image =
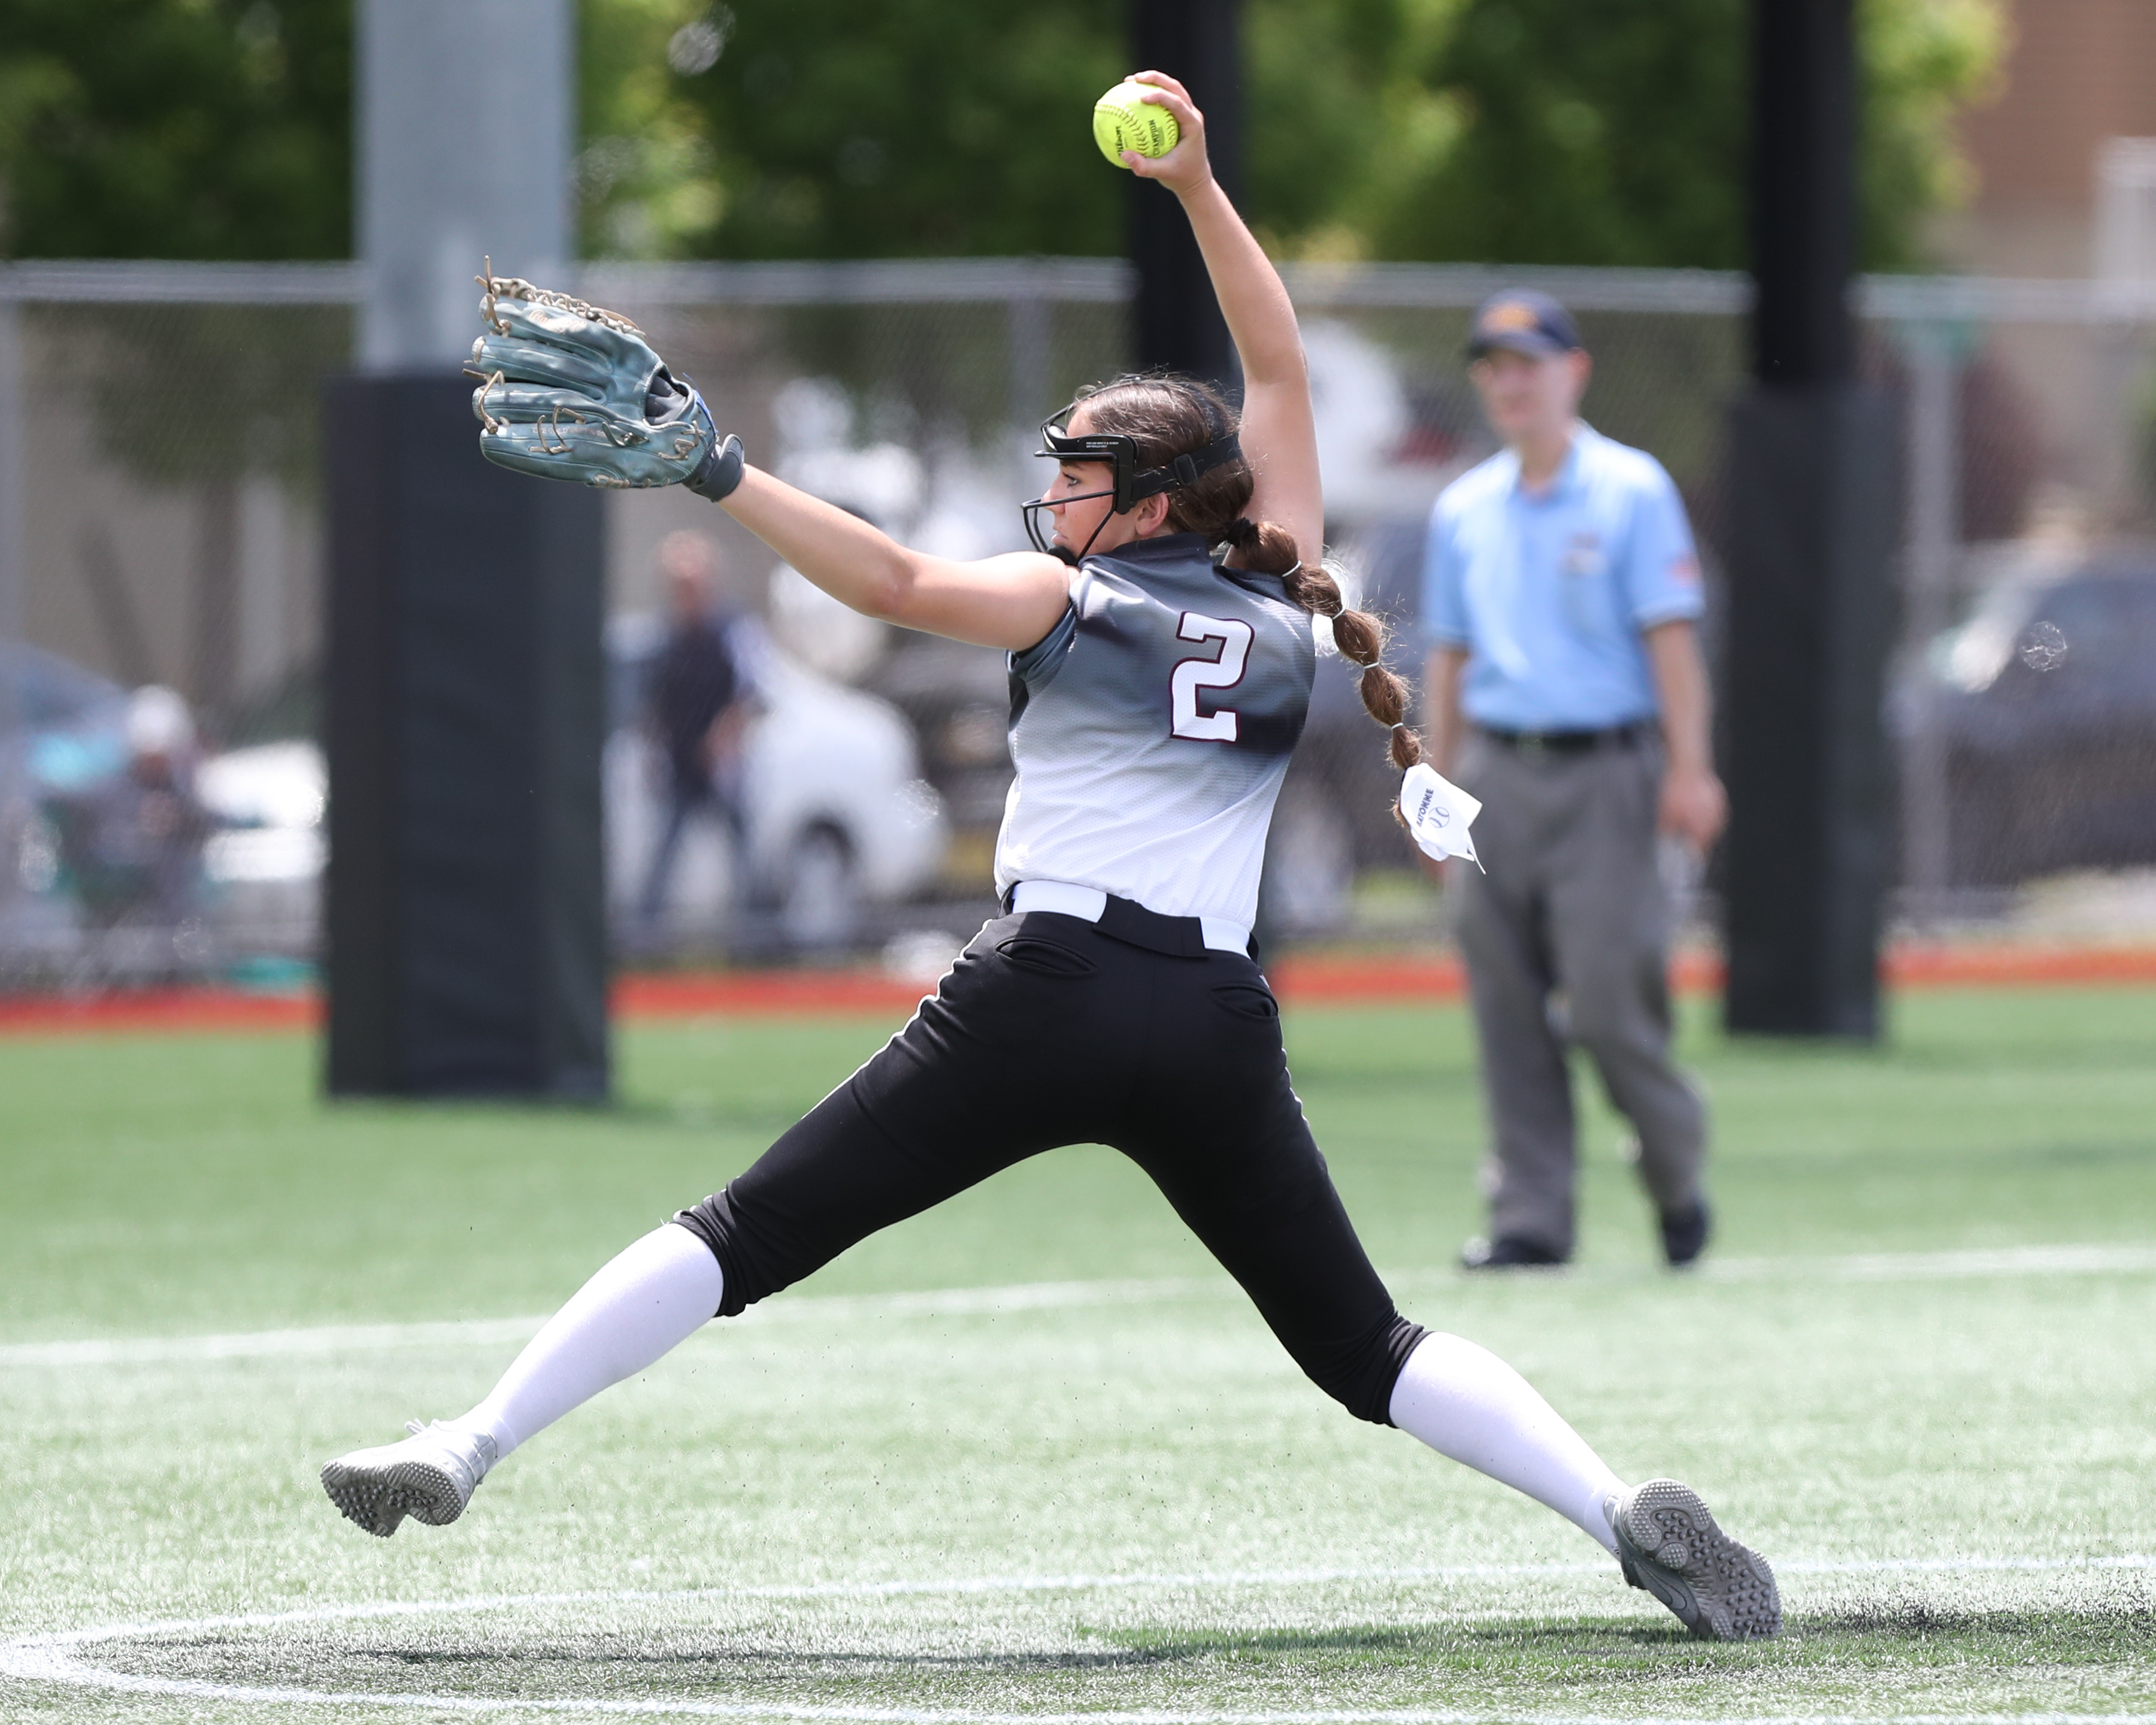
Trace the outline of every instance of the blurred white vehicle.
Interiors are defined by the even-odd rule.
[[[314,950],[321,911],[321,879],[327,853],[326,825],[327,773],[321,750],[311,741],[286,741],[229,751],[203,759],[196,773],[196,795],[218,826],[203,845],[203,870],[208,886],[207,916],[220,951],[305,956]]]
[[[716,931],[738,921],[744,908],[786,947],[816,949],[844,945],[857,937],[870,906],[909,899],[935,880],[948,841],[942,799],[921,776],[912,730],[891,705],[819,675],[777,649],[758,620],[744,617],[730,625],[728,639],[755,708],[742,743],[742,796],[747,832],[747,880],[735,880],[729,844],[716,819],[692,824],[677,855],[664,920],[673,931]],[[644,721],[647,670],[665,642],[665,620],[651,614],[619,615],[608,625],[611,728],[604,763],[608,897],[618,919],[635,914],[665,814],[665,763]]]
[[[814,675],[775,649],[754,620],[735,624],[730,637],[758,711],[745,732],[742,783],[751,877],[737,896],[727,844],[715,822],[691,826],[676,861],[668,919],[675,929],[723,929],[743,902],[769,932],[765,943],[811,949],[842,946],[857,936],[869,907],[907,899],[935,880],[948,834],[941,798],[921,777],[911,727],[891,705]],[[327,774],[321,749],[309,741],[287,741],[231,751],[204,759],[197,771],[198,795],[218,826],[204,846],[208,917],[220,952],[306,955],[316,943],[326,850]],[[611,723],[603,766],[608,897],[618,917],[634,912],[664,814],[665,762],[642,723],[644,672],[664,639],[661,619],[636,615],[615,619],[608,632]]]

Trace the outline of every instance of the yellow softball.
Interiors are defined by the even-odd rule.
[[[1179,127],[1173,116],[1163,106],[1145,102],[1142,97],[1154,87],[1127,80],[1116,85],[1096,101],[1093,114],[1093,133],[1099,147],[1112,164],[1126,167],[1120,153],[1128,149],[1150,159],[1164,156],[1175,147],[1179,139]]]

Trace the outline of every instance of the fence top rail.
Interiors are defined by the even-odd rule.
[[[1533,287],[1551,294],[1577,311],[1741,315],[1750,311],[1755,290],[1749,275],[1736,271],[1389,263],[1349,264],[1287,264],[1281,271],[1293,298],[1303,308],[1471,309],[1506,286]],[[2138,323],[2156,321],[2156,283],[2071,279],[1985,277],[1940,274],[1865,275],[1852,285],[1853,307],[1861,317],[1889,321],[1977,322]]]
[[[566,271],[567,285],[594,301],[638,307],[1045,302],[1122,305],[1135,290],[1135,272],[1125,259],[1039,257],[658,264],[587,262]],[[1404,263],[1290,264],[1281,272],[1296,303],[1306,310],[1468,310],[1507,285],[1538,287],[1582,311],[1737,316],[1749,311],[1753,286],[1743,272]],[[0,304],[357,305],[367,295],[368,272],[360,263],[206,263],[145,260],[59,260],[0,263]],[[1865,276],[1852,290],[1859,316],[1898,321],[2029,322],[2097,325],[2156,322],[2156,282],[1935,275]]]
[[[574,271],[579,295],[597,303],[616,301],[639,305],[847,305],[1035,300],[1122,305],[1135,290],[1134,271],[1125,259],[1042,257],[649,264],[587,263]]]
[[[362,265],[346,262],[218,263],[147,260],[55,260],[0,264],[0,302],[119,304],[333,305],[358,303],[365,295],[365,272]]]
[[[1695,270],[1646,270],[1409,263],[1291,264],[1282,266],[1282,276],[1298,305],[1311,308],[1471,310],[1506,287],[1532,287],[1553,295],[1575,311],[1742,314],[1751,304],[1751,283],[1743,273]]]
[[[1122,304],[1132,292],[1132,272],[1127,260],[1111,258],[952,259],[668,264],[585,263],[566,270],[562,285],[593,301],[654,305],[927,303],[1040,300]],[[0,301],[122,304],[358,304],[370,286],[366,266],[357,263],[237,264],[125,260],[65,260],[0,264]]]

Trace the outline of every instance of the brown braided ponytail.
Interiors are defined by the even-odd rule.
[[[1347,608],[1337,580],[1326,565],[1314,569],[1298,567],[1286,581],[1290,596],[1310,612],[1332,619],[1332,639],[1343,657],[1363,668],[1358,683],[1360,696],[1371,717],[1390,732],[1389,752],[1394,766],[1403,773],[1422,760],[1420,737],[1405,723],[1410,694],[1407,683],[1381,663],[1388,634],[1383,621],[1372,613]]]
[[[1246,460],[1207,470],[1195,483],[1168,492],[1166,524],[1171,531],[1200,533],[1210,545],[1231,547],[1239,567],[1282,576],[1288,596],[1308,612],[1330,619],[1333,642],[1345,658],[1363,667],[1358,688],[1367,711],[1390,732],[1389,754],[1395,767],[1404,772],[1422,760],[1421,739],[1405,722],[1410,693],[1406,683],[1381,663],[1386,639],[1385,626],[1375,614],[1347,608],[1338,583],[1326,566],[1309,567],[1301,562],[1293,536],[1279,523],[1250,521],[1244,513],[1254,492],[1254,478]],[[1173,375],[1126,376],[1080,393],[1092,429],[1132,437],[1144,466],[1165,466],[1178,454],[1196,452],[1235,427],[1235,413],[1214,389],[1197,381]]]

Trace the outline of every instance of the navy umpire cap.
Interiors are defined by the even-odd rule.
[[[1474,319],[1467,350],[1470,359],[1479,359],[1496,348],[1535,357],[1542,357],[1580,349],[1584,347],[1571,314],[1555,298],[1534,290],[1521,288],[1502,290],[1484,302]]]

